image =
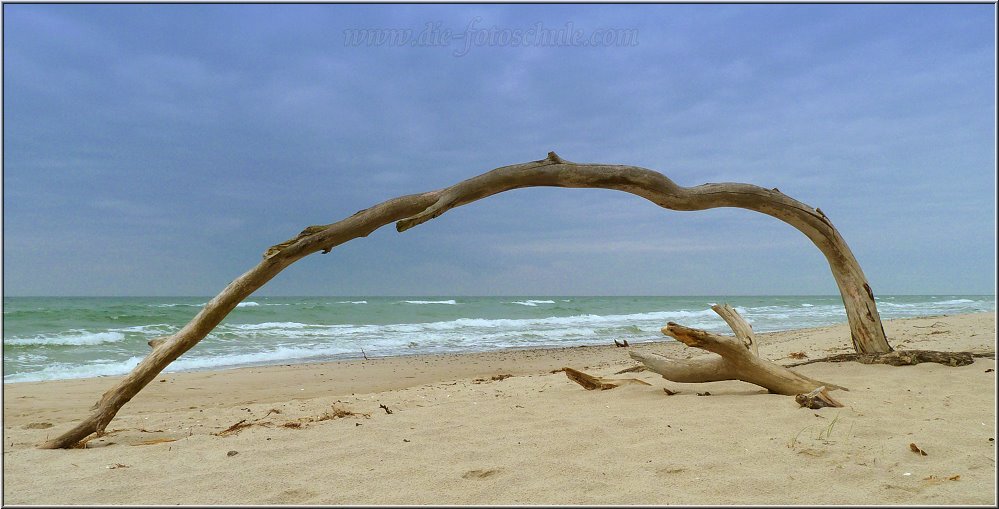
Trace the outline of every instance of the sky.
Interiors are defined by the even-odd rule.
[[[501,166],[541,159],[552,149],[569,161],[635,165],[661,172],[683,186],[737,181],[773,188],[824,211],[848,242],[877,294],[994,294],[996,273],[995,5],[982,5],[329,5],[138,5],[4,4],[3,9],[3,291],[5,296],[212,296],[259,261],[265,248],[292,237],[308,225],[330,223],[395,196],[437,189]],[[464,206],[401,234],[390,226],[288,267],[255,295],[777,295],[837,294],[835,283],[821,253],[796,229],[771,217],[740,209],[681,212],[665,210],[636,196],[611,190],[535,188],[507,192]],[[539,44],[538,29],[573,31],[600,44]],[[390,39],[410,29],[410,39]]]

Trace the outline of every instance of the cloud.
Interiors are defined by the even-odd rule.
[[[11,293],[79,293],[94,280],[84,275],[34,279],[27,274],[54,273],[57,260],[31,254],[65,249],[63,244],[30,235],[36,231],[76,231],[80,266],[104,266],[107,245],[157,245],[157,256],[132,258],[129,272],[101,271],[104,291],[145,295],[190,270],[192,280],[174,290],[212,295],[259,258],[259,252],[312,224],[333,222],[390,197],[440,188],[499,166],[538,159],[551,150],[574,161],[631,164],[660,171],[682,185],[733,180],[777,188],[830,214],[883,291],[991,291],[966,274],[994,274],[994,208],[994,34],[989,6],[655,5],[44,5],[5,6],[4,259]],[[406,234],[378,233],[342,250],[346,273],[313,261],[272,284],[274,291],[296,293],[389,293],[401,279],[411,291],[513,291],[518,284],[559,293],[695,288],[785,291],[775,259],[790,255],[787,266],[812,267],[816,254],[799,233],[761,215],[729,209],[676,215],[622,192],[533,188],[499,195],[454,211]],[[429,21],[460,32],[478,15],[484,27],[574,26],[588,32],[601,28],[636,28],[640,44],[627,47],[474,47],[462,58],[452,56],[457,47],[345,46],[343,33],[349,28],[424,28]],[[729,283],[696,262],[683,275],[630,277],[628,265],[665,257],[731,263],[734,255],[760,278]],[[572,281],[537,276],[560,265],[569,254],[581,268]],[[928,273],[916,287],[900,261],[909,259]],[[819,278],[796,291],[827,291],[825,268]],[[361,269],[368,267],[411,266],[411,272]],[[484,264],[503,277],[481,274]],[[932,238],[949,240],[926,250]]]
[[[611,254],[618,255],[641,254],[693,254],[709,251],[743,252],[749,250],[774,247],[772,243],[751,245],[741,243],[737,246],[722,244],[706,243],[701,239],[673,240],[668,242],[640,240],[583,240],[546,239],[517,242],[513,244],[501,244],[494,249],[499,253],[516,255],[533,254],[537,255],[582,254]]]

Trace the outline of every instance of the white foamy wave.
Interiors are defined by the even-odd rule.
[[[267,350],[247,353],[182,357],[169,365],[163,371],[170,372],[229,368],[243,366],[266,364],[293,360],[326,359],[339,355],[357,353],[357,349],[329,346],[297,347],[279,347]],[[8,375],[4,377],[4,383],[41,381],[57,379],[69,379],[124,375],[133,370],[143,357],[135,356],[123,361],[101,359],[90,361],[84,364],[70,363],[52,363],[39,370]]]
[[[957,300],[920,303],[897,303],[887,302],[879,303],[879,306],[887,308],[916,309],[927,311],[932,311],[949,308],[971,308],[974,306],[966,306],[977,302],[975,301],[960,299]]]
[[[410,304],[438,304],[455,305],[458,303],[453,299],[451,300],[432,301],[416,300],[406,300],[402,302]]]
[[[879,302],[878,306],[883,318],[909,317],[940,314],[968,313],[986,311],[995,309],[994,301],[959,298],[957,299],[941,300],[913,303]]]
[[[879,307],[890,308],[917,308],[915,307],[923,308],[935,306],[938,303],[921,304],[903,303],[899,303],[885,302],[877,304]]]
[[[596,315],[592,314],[557,317],[517,319],[496,319],[460,318],[456,320],[415,324],[401,324],[386,326],[390,328],[397,327],[411,327],[435,330],[448,330],[468,328],[496,328],[500,327],[521,328],[540,326],[557,326],[587,324],[603,324],[614,323],[629,324],[634,321],[658,321],[709,316],[715,315],[713,311],[709,310],[701,311],[670,311],[612,315]]]
[[[238,303],[236,307],[253,307],[260,306],[260,304],[256,302],[250,301],[246,301],[248,302],[242,302]]]
[[[206,337],[217,340],[264,338],[293,339],[326,338],[334,338],[348,335],[373,334],[377,332],[380,326],[374,325],[335,325],[307,324],[295,322],[267,322],[256,324],[222,324]]]
[[[514,301],[510,304],[515,304],[527,306],[535,307],[539,304],[552,304],[556,303],[552,300],[527,300],[523,301]]]
[[[51,336],[42,335],[22,338],[17,337],[3,340],[3,343],[7,345],[19,345],[23,346],[34,345],[53,345],[71,346],[94,345],[109,343],[119,342],[125,339],[125,335],[120,332],[113,331],[96,333],[80,330],[70,330],[63,334]]]
[[[814,305],[812,304],[807,303],[803,303],[802,302],[801,307],[814,307]]]
[[[150,325],[145,325],[126,327],[112,330],[119,331],[132,332],[146,334],[152,334],[159,335],[167,333],[172,333],[177,331],[179,327],[167,324],[154,324]]]
[[[87,363],[52,363],[40,370],[36,371],[17,373],[4,376],[4,383],[13,382],[24,382],[41,381],[57,379],[71,379],[123,375],[129,373],[141,361],[142,357],[135,356],[123,361],[118,361],[103,359],[92,360]]]
[[[336,303],[343,304],[365,304],[369,303],[365,300],[360,300],[362,301],[339,301]]]
[[[221,340],[267,338],[324,343],[343,341],[366,342],[385,340],[390,344],[405,344],[413,341],[422,342],[430,337],[451,342],[457,345],[476,346],[486,335],[510,333],[514,335],[527,336],[544,332],[546,336],[567,338],[575,335],[592,335],[594,329],[609,330],[622,327],[636,327],[637,331],[657,336],[660,327],[668,321],[677,320],[693,326],[703,324],[717,328],[724,327],[724,322],[710,310],[697,311],[674,311],[613,315],[582,315],[511,319],[460,318],[453,320],[421,323],[373,324],[307,324],[296,322],[268,322],[256,324],[222,324],[207,338]],[[582,334],[583,328],[589,332]]]
[[[253,324],[227,324],[220,327],[221,329],[248,330],[284,329],[299,329],[309,327],[310,325],[297,322],[263,322],[265,323]]]
[[[48,360],[47,356],[27,353],[17,355],[16,360],[23,363],[28,363],[47,362]]]
[[[328,358],[347,353],[357,353],[357,349],[348,349],[343,347],[327,346],[299,347],[290,347],[280,346],[268,350],[249,353],[235,354],[211,355],[196,357],[182,357],[170,365],[165,371],[178,371],[221,368],[274,363],[280,361]]]

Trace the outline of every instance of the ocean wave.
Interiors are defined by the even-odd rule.
[[[439,339],[443,338],[466,337],[466,342],[474,345],[483,335],[497,333],[503,330],[520,335],[544,331],[546,336],[554,338],[575,328],[598,328],[609,331],[618,328],[634,327],[655,334],[664,322],[675,321],[688,326],[722,331],[727,330],[723,321],[710,308],[696,311],[685,310],[606,315],[584,314],[538,318],[461,318],[429,322],[382,324],[325,324],[293,322],[268,322],[252,324],[222,324],[209,337],[220,339],[247,338],[271,338],[309,340],[334,340],[338,338],[356,341],[370,341],[375,338],[402,339],[411,340],[421,335]],[[826,323],[832,323],[846,316],[842,306],[829,304],[806,307],[798,305],[735,307],[738,312],[761,331],[787,328],[813,326]],[[619,333],[629,332],[623,329]]]
[[[907,303],[883,302],[879,303],[879,307],[892,308],[907,308],[911,309],[916,308],[923,310],[935,310],[943,308],[955,308],[969,307],[965,305],[973,304],[977,305],[986,303],[982,301],[978,301],[967,299],[957,299],[952,300],[929,302]]]
[[[115,331],[97,332],[92,332],[81,330],[71,330],[59,335],[42,335],[31,337],[24,337],[4,338],[3,342],[5,345],[18,346],[37,346],[41,345],[56,346],[75,346],[94,345],[119,342],[125,339],[125,335],[120,332]]]
[[[391,343],[405,337],[407,342],[422,336],[453,339],[458,338],[469,344],[475,344],[485,335],[506,331],[512,334],[549,331],[552,338],[567,334],[590,335],[595,326],[605,329],[633,327],[645,327],[651,334],[658,334],[659,328],[668,321],[683,320],[691,326],[723,327],[724,323],[710,310],[696,311],[672,311],[611,315],[588,315],[554,316],[543,318],[460,318],[452,320],[416,323],[376,324],[311,324],[296,322],[268,322],[253,324],[222,324],[207,337],[218,340],[266,338],[296,340],[334,341],[338,339],[357,341],[370,341],[374,339],[386,339]],[[583,334],[583,327],[591,331]],[[705,321],[713,316],[715,321]]]
[[[112,329],[112,331],[118,331],[131,332],[143,334],[153,334],[160,335],[166,333],[173,333],[180,329],[176,326],[168,324],[151,324],[149,325],[142,325],[119,328],[120,329]]]
[[[172,372],[211,369],[221,369],[281,362],[293,360],[300,361],[311,359],[327,359],[348,354],[360,355],[358,349],[334,346],[320,346],[315,345],[302,347],[280,346],[256,352],[202,355],[183,357],[168,365],[164,372]],[[103,376],[118,376],[127,374],[141,361],[142,357],[134,356],[124,360],[115,360],[101,359],[90,361],[85,364],[63,363],[50,363],[41,369],[4,376],[4,382],[24,382],[60,379],[88,378]]]
[[[257,352],[244,353],[182,357],[170,365],[168,371],[177,371],[233,367],[273,363],[278,361],[314,359],[324,359],[348,353],[356,353],[360,356],[359,350],[333,346],[296,347],[281,346]]]
[[[220,323],[199,347],[170,365],[166,371],[218,369],[240,366],[360,357],[362,347],[369,357],[377,356],[482,351],[509,348],[533,348],[612,344],[612,339],[627,339],[632,343],[666,340],[658,330],[669,320],[712,332],[731,333],[724,321],[700,299],[665,303],[662,312],[655,301],[640,304],[643,308],[622,308],[629,299],[608,304],[596,298],[570,299],[525,299],[512,302],[502,298],[468,300],[463,307],[454,299],[427,300],[371,299],[369,306],[350,307],[368,300],[333,301],[333,297],[316,300],[243,302],[243,306],[295,306],[291,308],[243,311],[241,323]],[[108,311],[119,312],[118,304],[95,310],[86,309],[88,322],[74,323],[60,332],[21,328],[17,337],[4,339],[5,350],[5,382],[122,375],[128,373],[149,350],[145,343],[151,337],[175,333],[187,318],[168,318],[166,313],[179,314],[183,310],[151,312],[149,319],[116,324],[107,318]],[[729,301],[758,333],[844,323],[846,312],[838,296],[770,299],[734,298]],[[890,295],[877,303],[884,319],[937,314],[966,313],[996,309],[990,296],[899,297],[896,301]],[[403,304],[444,304],[434,309],[407,306]],[[78,355],[103,359],[69,362]],[[267,319],[246,320],[265,310]],[[205,304],[173,304],[169,306],[201,306]],[[39,323],[49,323],[46,317],[39,315]],[[573,306],[560,303],[574,299]],[[337,323],[356,319],[356,323]]]
[[[57,379],[65,379],[88,378],[103,376],[114,376],[128,374],[143,358],[135,355],[126,360],[118,360],[100,359],[89,361],[85,363],[64,363],[58,362],[50,363],[40,370],[9,374],[5,374],[3,382],[24,382],[41,381]]]
[[[317,325],[306,324],[297,322],[263,322],[265,323],[251,324],[225,324],[219,328],[223,330],[229,329],[236,330],[254,330],[277,329],[299,329]]]
[[[527,306],[535,307],[539,304],[553,304],[556,302],[552,300],[527,300],[523,301],[514,301],[509,303]]]
[[[611,315],[597,315],[593,314],[564,316],[555,316],[543,318],[530,318],[510,319],[506,318],[494,319],[472,318],[461,318],[453,320],[415,324],[398,324],[387,327],[407,326],[435,330],[448,330],[470,328],[492,328],[507,327],[516,329],[540,326],[556,326],[584,324],[629,323],[635,321],[658,321],[709,316],[715,314],[710,309],[701,311],[669,311]]]
[[[208,304],[206,302],[197,304],[177,303],[154,304],[150,304],[151,307],[202,307]],[[254,301],[247,301],[238,303],[237,303],[236,307],[255,307],[263,305]],[[266,303],[265,306],[286,306],[291,304],[283,303]]]
[[[16,361],[24,363],[39,363],[48,361],[48,357],[42,355],[29,353],[17,354]]]

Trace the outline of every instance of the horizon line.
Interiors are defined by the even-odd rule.
[[[841,297],[839,293],[823,294],[687,294],[665,295],[642,294],[598,295],[566,294],[506,294],[484,295],[458,294],[395,294],[391,295],[371,294],[297,295],[267,295],[249,296],[242,301],[252,298],[340,298],[355,297],[378,298],[406,298],[410,297],[433,298],[455,297],[462,298],[508,298],[531,297],[566,297],[589,298],[680,297],[684,298],[707,297]],[[211,299],[218,295],[3,295],[3,298],[206,298]],[[985,296],[996,297],[996,293],[976,293],[945,292],[941,293],[884,293],[879,296],[905,296],[909,297],[924,296]]]

